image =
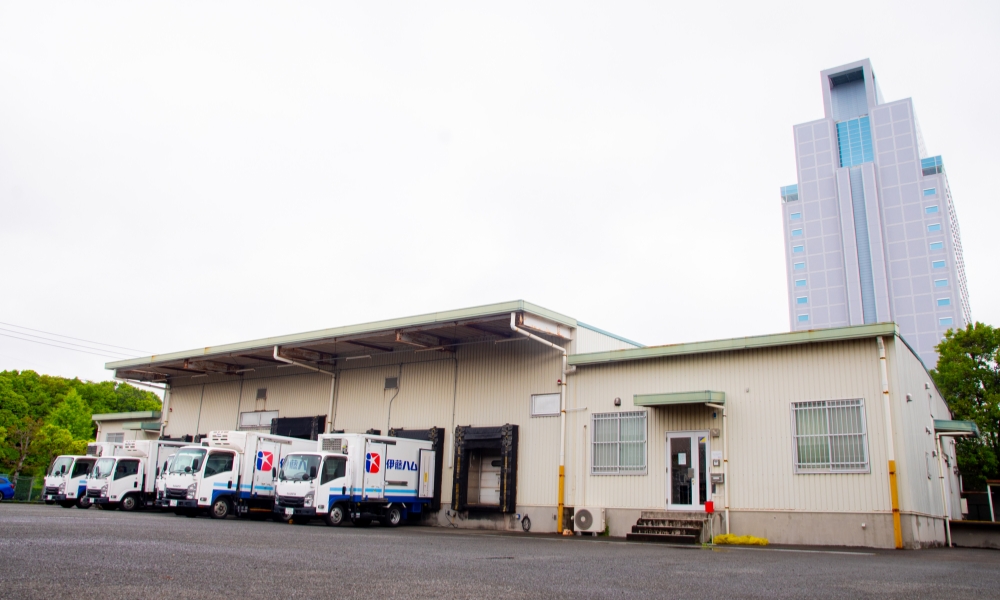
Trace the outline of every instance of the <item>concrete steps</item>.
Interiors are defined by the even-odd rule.
[[[704,513],[688,513],[665,511],[642,511],[637,522],[632,528],[631,533],[626,534],[626,539],[632,541],[659,542],[668,543],[691,544],[699,543],[707,517]]]

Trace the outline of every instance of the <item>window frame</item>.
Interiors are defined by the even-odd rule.
[[[561,394],[557,392],[555,393],[532,394],[530,398],[530,403],[529,407],[530,417],[534,418],[553,417],[559,417],[561,410]],[[535,398],[552,397],[553,395],[557,400],[555,412],[537,412],[536,409]]]
[[[272,421],[275,419],[280,418],[279,411],[275,410],[267,410],[263,411],[241,411],[237,428],[238,431],[253,431],[269,433],[271,429],[271,423],[270,420],[266,426],[260,424],[260,415],[273,413]],[[244,425],[244,416],[249,414],[258,414],[257,420],[258,424],[253,426],[249,425]]]
[[[871,456],[867,426],[867,415],[864,398],[843,398],[841,399],[792,401],[789,405],[793,467],[795,474],[871,474]],[[861,445],[864,456],[864,468],[833,468],[833,448],[828,444],[828,462],[831,468],[802,467],[799,458],[799,446],[798,441],[800,437],[797,432],[796,421],[796,410],[816,410],[808,407],[797,408],[797,406],[809,404],[823,403],[829,416],[830,403],[845,403],[854,401],[860,412],[860,418],[861,432],[843,435],[861,436]],[[828,430],[826,434],[828,441],[831,436]]]
[[[591,429],[589,438],[590,464],[590,476],[624,476],[647,475],[649,464],[648,456],[649,440],[649,426],[648,411],[643,410],[613,412],[591,413],[590,425]],[[643,437],[641,441],[642,455],[642,467],[621,466],[620,462],[621,452],[621,426],[623,417],[641,418]],[[596,467],[594,457],[598,444],[615,446],[619,464],[615,466],[606,466]],[[596,441],[597,431],[596,423],[600,420],[616,420],[618,425],[618,440],[601,442]],[[625,443],[638,443],[633,441]]]
[[[105,442],[112,443],[124,443],[124,432],[111,432],[109,433],[105,433]]]

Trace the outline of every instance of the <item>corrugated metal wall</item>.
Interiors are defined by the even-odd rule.
[[[948,408],[921,362],[899,340],[893,340],[887,348],[890,368],[890,388],[896,436],[895,442],[900,505],[901,511],[939,517],[944,515],[944,502],[941,495],[933,419],[951,419]],[[957,476],[945,465],[950,489],[957,491],[959,486]],[[957,494],[953,494],[954,518],[961,518],[960,507]],[[911,400],[905,399],[909,393]]]
[[[640,347],[616,338],[581,326],[577,328],[576,327],[573,354],[579,354],[626,349]]]
[[[729,417],[730,492],[732,509],[867,512],[889,510],[888,491],[877,351],[874,339],[646,360],[603,366],[583,366],[569,380],[573,407],[586,407],[587,411],[573,413],[570,422],[576,443],[573,447],[574,502],[581,505],[663,509],[666,505],[666,431],[721,427],[721,417],[712,420],[710,407],[651,408],[648,417],[648,474],[587,476],[589,458],[582,428],[589,425],[589,413],[634,410],[633,395],[704,390],[725,391]],[[794,401],[864,398],[871,474],[795,474],[790,407]],[[721,449],[721,438],[711,439],[713,449]],[[623,400],[620,410],[613,406],[616,396]],[[723,488],[718,486],[716,500],[720,501]]]

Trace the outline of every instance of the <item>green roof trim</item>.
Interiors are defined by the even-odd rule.
[[[96,414],[92,415],[92,421],[98,422],[101,421],[124,420],[140,421],[143,420],[159,420],[161,417],[161,411],[134,411],[132,412],[112,413]]]
[[[840,341],[871,338],[881,336],[898,336],[898,329],[894,323],[879,323],[867,325],[774,334],[718,340],[659,346],[571,355],[568,360],[570,365],[591,365],[674,356],[775,347],[802,344]]]
[[[145,431],[156,430],[158,431],[161,427],[161,423],[158,421],[132,421],[128,422],[121,423],[121,429],[126,430],[141,430]]]
[[[712,403],[721,404],[725,404],[725,393],[720,391],[714,391],[707,390],[703,391],[697,391],[655,394],[634,395],[634,406],[666,406],[679,405]]]
[[[972,434],[972,437],[980,437],[980,431],[976,423],[972,421],[952,420],[942,420],[934,419],[934,428],[936,433],[943,433]]]
[[[161,362],[202,357],[237,352],[244,352],[271,346],[307,342],[353,335],[379,332],[411,327],[432,325],[515,312],[527,312],[573,328],[577,327],[577,320],[523,300],[507,302],[366,323],[266,338],[170,353],[141,358],[109,362],[104,367],[112,370],[151,365]]]
[[[645,345],[628,339],[599,328],[577,321],[578,326],[604,335],[639,348],[645,347]]]

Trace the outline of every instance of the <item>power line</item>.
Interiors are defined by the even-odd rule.
[[[7,332],[39,339],[50,342],[54,342],[58,344],[64,344],[70,346],[76,346],[81,348],[114,354],[121,355],[128,358],[136,357],[132,354],[111,350],[107,350],[103,348],[99,348],[57,340],[13,330],[0,327],[0,331],[5,331]]]
[[[79,341],[81,341],[102,346],[108,346],[114,348],[118,348],[137,352],[150,355],[154,353],[144,350],[119,346],[68,336],[44,331],[8,323],[0,322],[0,325],[6,325],[20,329],[24,329],[58,337],[62,337]],[[26,336],[31,334],[22,334]]]
[[[1,333],[0,336],[31,342],[38,344],[84,353],[114,359],[120,360],[122,356],[114,356],[106,354],[100,354],[83,350],[53,344],[49,344],[35,340],[28,339]]]

